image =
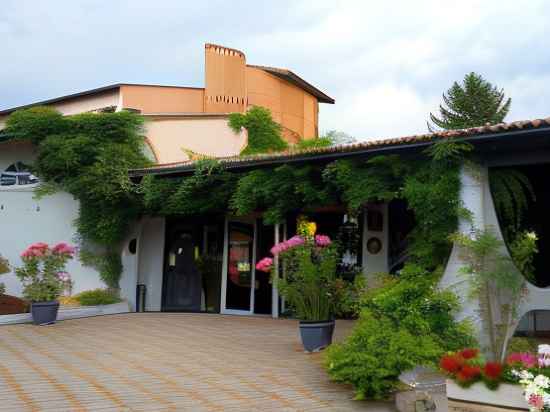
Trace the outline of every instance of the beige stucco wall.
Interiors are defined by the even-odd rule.
[[[283,127],[305,138],[312,138],[317,136],[317,127],[318,105],[317,99],[313,96],[301,89],[258,68],[247,66],[247,93],[249,106],[262,106],[268,108],[272,113],[274,120],[278,121]]]
[[[238,155],[245,146],[247,140],[245,131],[236,134],[229,128],[227,116],[213,116],[204,115],[200,116],[147,116],[146,129],[147,138],[154,151],[159,163],[181,162],[190,159],[185,150],[190,150],[196,153],[219,157]]]
[[[121,87],[122,93],[122,108],[128,108],[137,109],[144,113],[199,113],[203,112],[204,89],[179,87],[122,85]]]
[[[53,107],[65,115],[71,115],[85,112],[89,112],[112,106],[118,107],[119,103],[119,90],[117,89],[104,92],[80,97],[66,100],[61,102],[50,104],[48,106]]]
[[[47,106],[54,108],[65,115],[71,115],[99,110],[104,108],[111,107],[119,108],[119,89],[115,89],[107,91],[68,99],[58,102],[47,104]],[[9,115],[2,115],[0,118],[0,130],[5,127],[5,122]]]

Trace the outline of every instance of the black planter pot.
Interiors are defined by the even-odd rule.
[[[50,301],[48,302],[33,302],[31,305],[31,311],[34,325],[46,325],[55,323],[59,307],[59,301]]]
[[[331,344],[335,326],[335,320],[329,320],[327,321],[300,321],[300,333],[304,349],[309,352],[314,352],[322,350]]]

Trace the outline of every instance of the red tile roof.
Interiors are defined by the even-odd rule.
[[[385,148],[415,146],[419,144],[427,144],[438,139],[459,138],[470,138],[478,136],[503,134],[507,132],[534,129],[550,129],[550,117],[543,119],[525,120],[471,128],[437,132],[426,134],[413,135],[401,137],[370,140],[350,144],[302,150],[289,150],[281,152],[217,158],[222,164],[229,168],[251,166],[258,163],[265,163],[296,159],[305,159],[322,155],[367,152]],[[159,164],[145,169],[134,169],[129,173],[133,176],[141,176],[147,174],[167,174],[179,172],[192,171],[196,161],[186,161],[173,163]]]

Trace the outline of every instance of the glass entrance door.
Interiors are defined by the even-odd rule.
[[[255,255],[255,223],[230,221],[227,224],[227,263],[224,282],[225,290],[225,302],[224,311],[227,313],[250,313],[253,306],[253,287],[255,280],[255,271],[254,267]]]

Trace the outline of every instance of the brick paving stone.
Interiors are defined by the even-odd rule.
[[[348,386],[331,383],[322,367],[322,354],[305,354],[300,344],[296,321],[271,319],[266,317],[244,317],[200,314],[162,313],[136,313],[62,321],[52,326],[12,325],[0,327],[0,411],[148,411],[354,411],[389,412],[394,410],[390,404],[352,401],[353,394]],[[341,339],[353,327],[350,321],[337,321],[336,339]]]

